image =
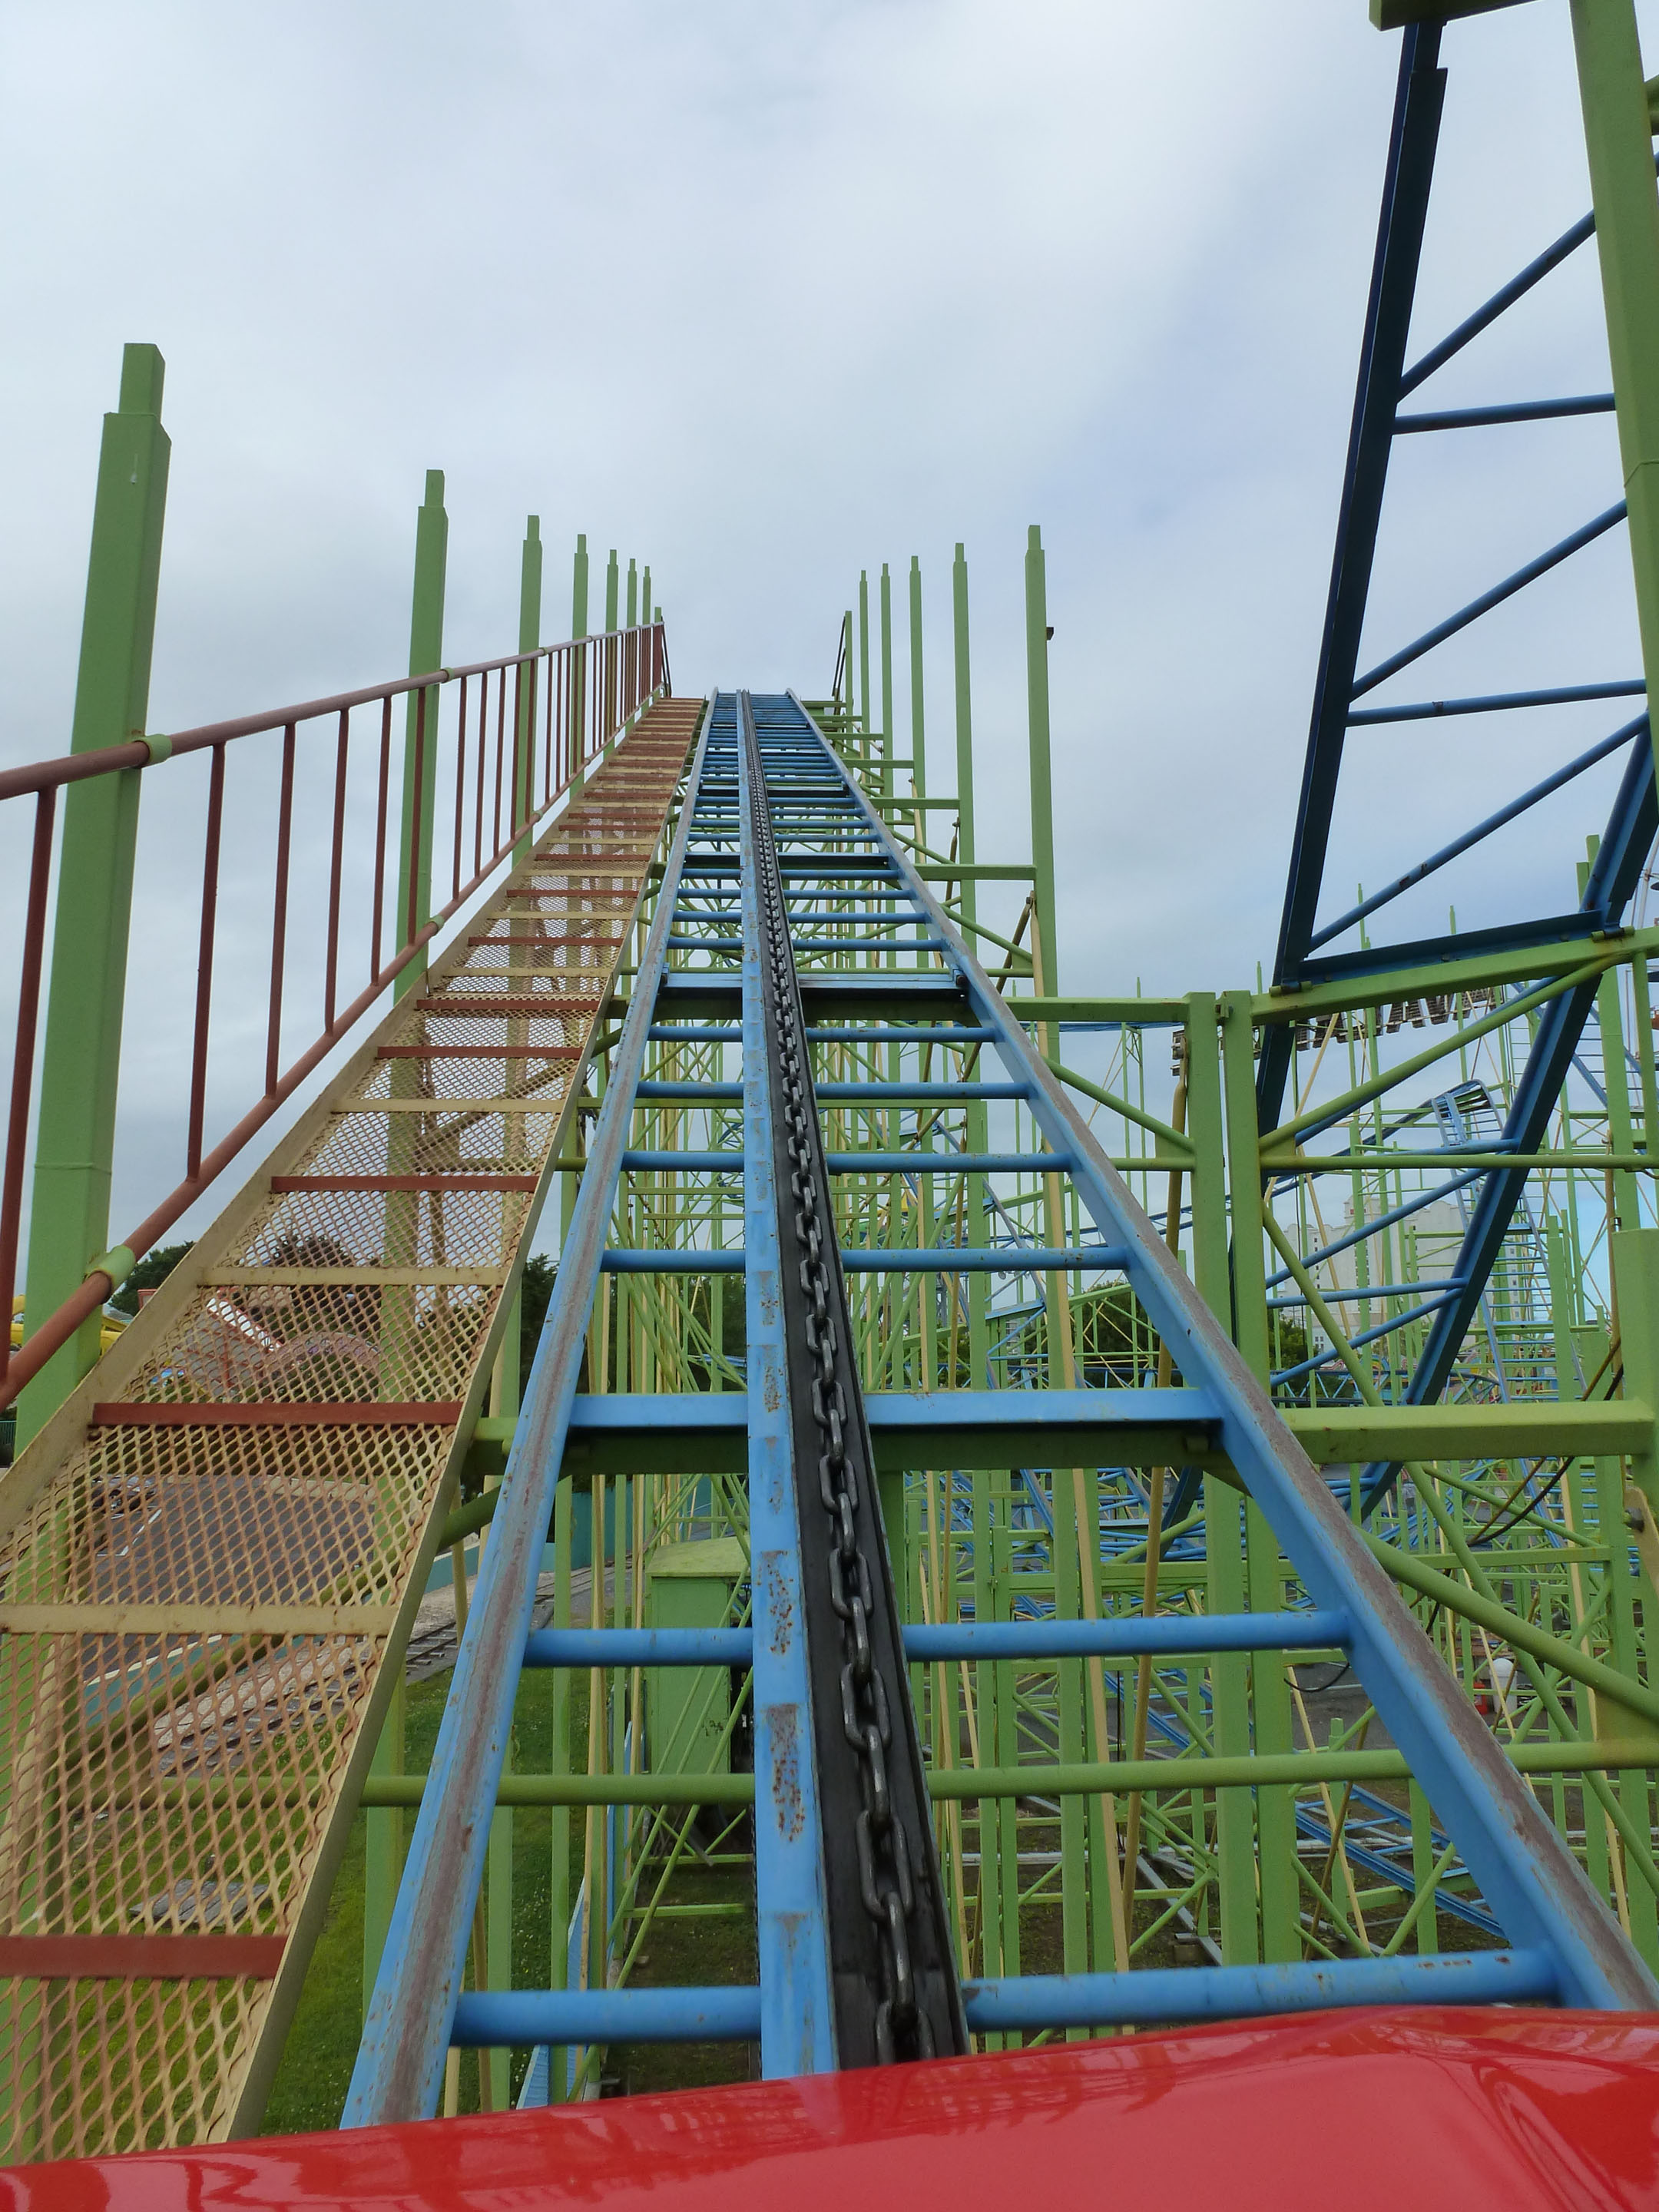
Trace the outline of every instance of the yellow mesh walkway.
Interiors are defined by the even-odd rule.
[[[0,2162],[216,2139],[252,2118],[276,2059],[506,1321],[503,1303],[556,1151],[573,1139],[580,1073],[639,910],[702,702],[666,701],[652,709],[420,988],[402,1000],[0,1485]]]

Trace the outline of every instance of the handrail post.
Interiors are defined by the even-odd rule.
[[[46,1320],[77,1289],[107,1245],[115,1116],[142,770],[131,769],[78,782],[66,792],[40,1086],[24,1311],[36,1324]],[[118,411],[104,416],[71,741],[73,753],[128,742],[144,734],[171,445],[161,421],[164,362],[155,346],[139,343],[125,347]],[[96,1310],[19,1395],[16,1441],[20,1450],[99,1358],[101,1322]]]
[[[611,548],[608,558],[605,593],[605,752],[608,755],[617,718],[618,676],[617,634],[618,629],[619,597],[619,574],[617,550]]]
[[[911,705],[911,769],[913,789],[920,796],[926,793],[924,690],[921,584],[919,557],[913,555],[908,581],[908,634]],[[926,842],[924,816],[922,842]]]
[[[623,634],[619,649],[622,669],[622,693],[617,718],[620,726],[628,727],[637,705],[637,677],[635,630],[638,590],[637,568],[635,557],[630,556],[628,565],[625,616],[622,627]]]
[[[1032,861],[1034,871],[1034,934],[1042,977],[1033,988],[1053,995],[1058,991],[1054,907],[1054,874],[1046,593],[1046,562],[1038,526],[1030,526],[1025,561],[1025,602]],[[1046,1050],[1052,1055],[1057,1049],[1057,1031],[1045,1024]]]
[[[859,705],[865,742],[864,750],[867,764],[870,724],[870,682],[871,673],[869,591],[867,570],[860,570],[859,586],[859,649],[860,685]]]
[[[536,709],[540,664],[531,660],[523,664],[519,696],[520,780],[515,797],[514,826],[527,825],[535,811]],[[542,614],[543,551],[538,516],[528,516],[522,548],[518,647],[520,654],[532,654],[539,651]],[[520,862],[529,854],[529,839],[521,839],[515,848],[514,860]]]
[[[401,951],[431,918],[431,866],[437,775],[439,690],[431,687],[410,695],[407,706],[395,943]],[[411,615],[410,674],[426,673],[441,666],[447,530],[442,471],[427,471],[424,501],[418,514]],[[422,986],[428,963],[424,946],[401,972],[393,988],[396,999]]]
[[[891,586],[889,564],[883,562],[879,583],[880,663],[883,749],[879,788],[883,797],[893,797],[891,761],[893,755]]]
[[[1656,186],[1651,125],[1633,0],[1573,0],[1571,11],[1595,224],[1643,659],[1650,691],[1659,682],[1659,191]]]
[[[585,533],[578,533],[574,560],[571,635],[575,643],[572,665],[569,745],[569,788],[573,802],[584,788],[589,686],[589,651],[583,641],[588,637],[589,601],[589,560]]]
[[[964,866],[972,867],[976,857],[974,804],[969,599],[964,547],[960,541],[955,547],[952,577],[955,705],[958,809],[958,856]],[[969,925],[976,920],[976,886],[972,877],[964,877],[960,886],[963,915]]]

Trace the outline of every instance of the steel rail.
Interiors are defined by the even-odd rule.
[[[602,641],[590,636],[472,664],[437,669],[247,715],[229,718],[172,733],[152,733],[119,745],[52,757],[0,772],[0,801],[129,769],[162,765],[170,757],[186,755],[246,736],[266,734],[290,725],[331,716],[412,693],[590,650]],[[660,641],[663,625],[641,626],[640,633]],[[663,653],[664,678],[666,672],[665,640]]]

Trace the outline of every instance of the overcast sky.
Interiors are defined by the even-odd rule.
[[[1399,43],[1369,28],[1364,0],[811,0],[450,7],[294,0],[283,9],[15,0],[3,22],[4,533],[0,538],[0,757],[12,762],[65,749],[98,435],[128,338],[162,348],[173,455],[150,722],[163,729],[377,679],[404,665],[415,511],[427,467],[446,470],[451,529],[447,658],[511,649],[524,515],[538,512],[549,550],[545,638],[567,634],[573,533],[652,562],[679,690],[720,683],[823,690],[860,569],[921,557],[933,785],[951,788],[949,556],[965,540],[972,579],[981,858],[1027,854],[1020,589],[1025,526],[1041,522],[1048,548],[1063,986],[1161,991],[1249,983],[1273,947],[1323,602]],[[1449,97],[1415,336],[1436,338],[1589,205],[1566,8],[1541,0],[1449,30]],[[1413,441],[1400,455],[1367,643],[1379,656],[1619,495],[1613,426],[1598,421]],[[1332,877],[1377,884],[1623,718],[1604,708],[1355,740]],[[1623,532],[1396,687],[1404,696],[1638,673]],[[1449,404],[1606,387],[1595,263],[1583,253],[1435,386]],[[1606,817],[1609,768],[1400,908],[1401,933],[1568,902],[1583,836]],[[135,1060],[119,1212],[154,1189],[145,1132],[167,1120],[168,1067]],[[164,878],[179,857],[152,832],[143,865]],[[908,699],[903,612],[896,641],[902,730]]]

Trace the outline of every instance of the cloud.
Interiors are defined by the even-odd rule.
[[[33,0],[8,18],[3,450],[11,526],[0,545],[4,758],[61,750],[72,692],[97,430],[128,337],[161,345],[174,455],[150,720],[165,728],[376,678],[403,664],[414,514],[427,467],[446,469],[452,538],[446,651],[459,659],[512,643],[523,516],[538,513],[549,547],[545,635],[565,632],[573,533],[651,562],[680,685],[824,686],[859,571],[923,559],[928,735],[935,789],[952,782],[949,559],[958,538],[971,558],[981,855],[1026,852],[1021,556],[1033,520],[1048,544],[1062,980],[1072,989],[1228,988],[1271,956],[1305,735],[1398,47],[1369,30],[1362,0],[1291,0],[1267,14],[1217,0],[1156,10],[1073,0],[818,0],[452,8],[307,0],[280,12]],[[1520,7],[1449,31],[1450,94],[1417,327],[1435,337],[1588,205],[1565,12]],[[1610,426],[1585,424],[1430,441],[1401,457],[1368,637],[1384,651],[1618,495]],[[1613,723],[1588,716],[1356,744],[1332,877],[1381,882]],[[1635,672],[1627,574],[1614,546],[1422,672],[1445,688]],[[1607,374],[1588,254],[1444,380],[1449,400],[1595,387]],[[162,1185],[180,986],[152,969],[125,1084],[118,1218]],[[1604,770],[1462,878],[1460,918],[1494,918],[1547,873],[1558,896],[1605,803]],[[189,811],[184,786],[147,804],[143,881],[187,939]],[[1409,924],[1430,927],[1444,905],[1438,878]],[[897,691],[908,700],[901,593]]]

